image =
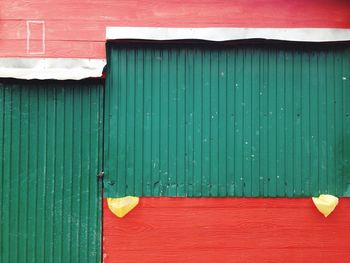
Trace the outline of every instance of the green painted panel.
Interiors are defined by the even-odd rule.
[[[0,262],[100,262],[101,252],[101,185],[96,176],[101,167],[102,135],[102,108],[103,84],[92,81],[28,81],[0,80]]]
[[[112,197],[129,195],[144,196],[257,196],[273,197],[314,196],[323,193],[350,196],[350,49],[348,44],[308,44],[264,42],[229,45],[212,44],[130,44],[108,44],[108,67],[105,110],[105,196]]]

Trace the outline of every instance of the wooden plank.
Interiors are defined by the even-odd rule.
[[[178,26],[191,24],[199,26],[209,25],[216,26],[221,25],[239,27],[314,27],[347,28],[350,21],[348,14],[350,3],[345,0],[311,0],[307,1],[299,0],[295,1],[273,0],[262,2],[258,0],[247,1],[243,0],[227,0],[217,1],[213,0],[165,1],[154,1],[150,0],[134,1],[125,0],[115,1],[108,0],[98,1],[62,1],[48,0],[44,1],[32,0],[19,4],[18,1],[8,0],[2,0],[0,4],[1,15],[1,19],[24,19],[60,20],[67,21],[75,20],[96,21],[126,21],[130,25],[147,26],[156,25],[167,26],[171,25]]]
[[[45,34],[46,40],[53,41],[65,40],[76,41],[104,41],[105,37],[105,29],[107,24],[110,25],[110,23],[105,21],[97,21],[89,22],[82,20],[76,20],[72,21],[66,20],[59,20],[45,19],[44,21],[38,20],[39,21],[45,22]],[[26,19],[6,20],[0,20],[0,26],[1,30],[0,39],[7,40],[27,40],[27,24]],[[29,37],[32,39],[37,39],[32,35]],[[116,25],[113,21],[111,24]],[[39,39],[41,39],[41,35]]]
[[[135,1],[124,0],[116,1],[109,0],[63,1],[48,0],[44,1],[33,0],[24,2],[9,0],[1,0],[0,5],[0,57],[26,57],[27,21],[32,20],[45,22],[45,38],[47,50],[41,57],[69,57],[104,58],[105,26],[147,26],[176,27],[262,27],[313,28],[350,28],[350,19],[349,14],[350,2],[345,0],[326,0],[294,1],[272,0],[262,3],[258,0],[247,1],[241,0],[232,1],[228,0],[218,1],[210,0],[202,1],[198,0],[180,1],[153,1],[149,0]]]
[[[347,252],[343,253],[333,249],[325,249],[321,251],[317,248],[301,248],[296,254],[293,250],[286,248],[281,249],[269,249],[268,254],[266,249],[255,249],[249,250],[249,253],[240,253],[236,250],[232,250],[231,253],[222,253],[222,249],[218,249],[214,251],[200,250],[195,250],[189,254],[182,253],[179,255],[176,251],[168,253],[169,254],[166,258],[167,262],[215,262],[219,263],[234,262],[285,262],[286,258],[288,258],[288,262],[329,262],[328,256],[332,255],[332,258],[336,258],[341,260],[349,258]],[[119,262],[131,263],[138,262],[164,262],[164,249],[157,249],[158,254],[149,251],[144,254],[138,253],[134,251],[121,252],[118,254]],[[111,255],[104,253],[104,262],[115,262]],[[152,257],[150,261],[144,259],[150,258],[150,253],[152,253]],[[135,256],[130,258],[129,255],[135,252]]]
[[[346,262],[350,260],[349,240],[350,228],[348,223],[350,219],[350,198],[342,198],[336,210],[326,219],[317,211],[312,202],[311,198],[206,198],[141,198],[139,206],[124,218],[117,218],[110,212],[105,201],[103,209],[104,263],[121,262],[283,262],[288,256],[288,262],[329,262],[330,257],[335,262]]]
[[[101,59],[105,58],[105,41],[96,42],[78,41],[46,41],[45,50],[45,54],[28,54],[26,47],[26,40],[0,40],[0,57],[34,57],[38,58],[42,57],[55,58],[92,58]]]

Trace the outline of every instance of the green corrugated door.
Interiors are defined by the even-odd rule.
[[[103,84],[90,81],[26,81],[0,80],[0,222],[0,262],[100,262],[101,206],[101,184],[95,176],[101,168],[102,130],[102,94]]]
[[[132,45],[112,44],[108,46],[108,70],[106,92],[105,139],[105,195],[111,197],[128,195],[149,196],[306,196],[326,193],[349,196],[350,170],[350,49],[348,44],[327,45],[329,44],[281,45],[271,43],[230,45],[136,44]]]

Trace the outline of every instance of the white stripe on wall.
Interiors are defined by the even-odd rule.
[[[317,42],[346,41],[350,40],[350,29],[316,28],[175,28],[153,27],[106,27],[106,36],[107,40],[120,39],[170,40],[193,39],[215,41],[224,41],[246,39],[266,39],[296,41]],[[68,79],[77,80],[92,77],[101,77],[103,68],[107,64],[105,59],[60,58],[59,58],[0,58],[0,78],[37,79],[52,79],[63,80]]]
[[[106,64],[106,59],[91,59],[69,58],[0,58],[0,77],[3,78],[32,79],[47,79],[68,80],[66,79],[77,80],[92,77],[101,77],[103,68]]]
[[[176,28],[154,27],[106,27],[106,36],[107,40],[120,39],[134,39],[157,40],[171,40],[192,39],[216,41],[224,41],[244,39],[267,39],[293,41],[319,42],[340,41],[345,41],[350,40],[350,29],[318,28]]]

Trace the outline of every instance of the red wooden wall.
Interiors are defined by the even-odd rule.
[[[287,27],[346,28],[350,28],[350,0],[264,0],[186,0],[170,0],[164,1],[152,0],[28,0],[0,0],[0,57],[44,57],[105,58],[105,26],[151,26],[174,27]],[[43,34],[44,29],[45,52],[39,52]],[[31,42],[31,48],[27,51],[27,42],[28,36]],[[43,26],[34,24],[30,21],[43,23]],[[27,21],[32,32],[29,37]]]
[[[165,262],[282,262],[350,262],[350,198],[342,198],[337,208],[327,219],[316,210],[310,198],[294,199],[271,198],[142,198],[139,205],[124,218],[120,219],[111,213],[104,202],[103,224],[104,246],[104,263]]]

